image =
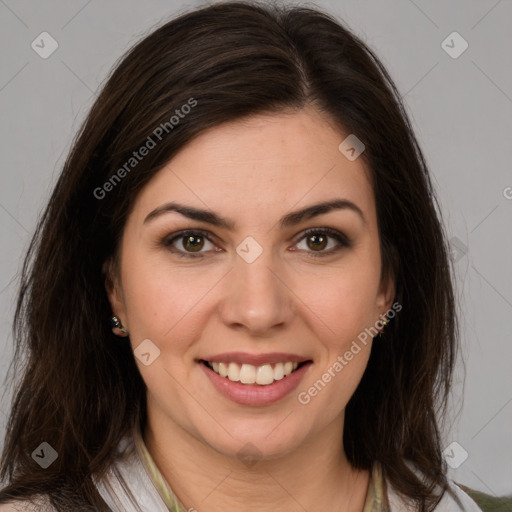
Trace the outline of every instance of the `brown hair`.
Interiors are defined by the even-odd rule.
[[[24,264],[14,324],[15,348],[14,373],[20,376],[12,403],[0,473],[10,484],[0,492],[0,503],[12,498],[48,494],[58,510],[106,509],[92,482],[91,475],[101,475],[113,459],[117,445],[145,409],[145,387],[128,343],[115,339],[108,324],[111,313],[105,290],[104,263],[114,256],[130,208],[143,186],[191,139],[209,127],[256,113],[268,113],[314,105],[367,145],[363,157],[371,173],[375,195],[384,273],[392,272],[396,281],[396,299],[404,308],[384,331],[382,342],[374,343],[367,369],[347,407],[343,437],[347,457],[354,467],[368,469],[378,460],[388,481],[402,494],[414,500],[419,511],[431,511],[447,488],[446,470],[441,453],[438,419],[444,415],[456,350],[457,324],[446,240],[427,167],[395,85],[375,54],[340,22],[317,10],[298,7],[273,7],[247,2],[230,2],[197,9],[163,25],[133,47],[112,72],[78,134],[36,232]],[[137,165],[115,182],[112,177],[164,122],[169,131]],[[29,454],[44,440],[60,454],[50,467],[42,471]],[[171,130],[169,120],[178,108],[192,101],[197,103]],[[107,196],[97,191],[109,181]]]

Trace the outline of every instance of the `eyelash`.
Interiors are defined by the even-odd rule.
[[[297,244],[309,236],[316,234],[327,235],[331,238],[335,239],[340,245],[336,248],[328,251],[306,251],[309,257],[323,257],[331,255],[337,252],[343,248],[349,248],[351,244],[350,240],[343,233],[331,228],[312,228],[305,231],[296,243]],[[182,239],[187,236],[200,236],[205,238],[213,244],[213,240],[209,237],[207,232],[199,230],[185,230],[174,234],[166,238],[162,241],[163,245],[169,249],[172,253],[185,258],[200,258],[204,257],[204,253],[193,253],[180,250],[173,247],[173,243],[180,238]]]

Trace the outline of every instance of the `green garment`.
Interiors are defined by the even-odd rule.
[[[460,484],[458,484],[479,506],[483,512],[512,512],[512,495],[508,496],[496,497],[474,490]]]

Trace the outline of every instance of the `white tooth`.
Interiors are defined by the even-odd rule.
[[[257,368],[256,379],[256,383],[260,385],[268,385],[273,383],[274,379],[274,372],[270,364],[266,364]]]
[[[284,375],[287,376],[292,373],[293,369],[293,363],[291,362],[288,362],[284,363]]]
[[[218,370],[219,374],[223,377],[227,377],[228,375],[228,367],[224,362],[223,364],[222,362],[218,364]]]
[[[250,384],[269,385],[276,381],[281,380],[292,373],[298,367],[299,363],[295,362],[276,363],[273,369],[271,364],[265,364],[258,367],[245,363],[241,365],[235,362],[227,363],[210,362],[212,369],[223,377],[225,377],[234,382],[241,382],[244,384]]]
[[[275,365],[274,372],[274,380],[280,380],[284,378],[284,370],[283,363],[280,362]]]
[[[238,382],[240,379],[239,380],[240,374],[240,367],[237,363],[231,362],[228,367],[228,379],[234,382]]]
[[[239,377],[241,382],[245,384],[254,384],[256,381],[256,367],[252,365],[248,364],[242,364],[240,371]]]

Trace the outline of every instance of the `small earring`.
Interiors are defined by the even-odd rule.
[[[117,317],[112,315],[111,320],[111,325],[113,334],[120,337],[124,337],[128,336],[128,332]]]
[[[380,337],[381,336],[386,327],[389,323],[386,317],[382,320],[381,321],[382,327],[379,333]]]

